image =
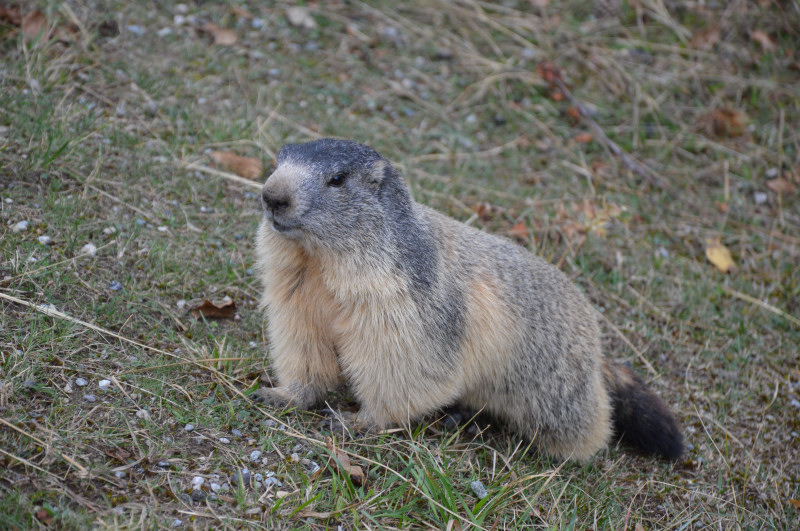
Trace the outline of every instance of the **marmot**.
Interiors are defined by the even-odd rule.
[[[276,168],[263,187],[264,214],[257,235],[258,267],[264,288],[262,304],[267,313],[270,354],[279,387],[258,389],[253,398],[275,405],[308,408],[343,381],[348,383],[360,405],[356,426],[366,429],[402,425],[450,405],[485,411],[503,421],[554,458],[585,460],[608,443],[613,433],[643,452],[675,460],[683,451],[682,435],[670,410],[628,367],[612,363],[602,355],[599,327],[591,304],[560,270],[511,241],[479,231],[413,201],[406,183],[392,165],[374,149],[348,140],[324,139],[307,143],[286,145],[279,152]]]

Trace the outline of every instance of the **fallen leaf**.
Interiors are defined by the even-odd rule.
[[[112,449],[105,449],[104,452],[110,457],[124,463],[132,455],[130,451],[120,448],[116,447]]]
[[[796,499],[789,499],[788,501],[789,505],[790,505],[796,509],[800,509],[800,500]]]
[[[232,9],[232,14],[238,18],[243,19],[250,20],[254,18],[252,14],[244,8],[235,5]]]
[[[705,254],[708,260],[723,273],[735,272],[736,268],[729,249],[722,244],[719,237],[714,237],[705,239]]]
[[[592,141],[593,140],[593,136],[589,133],[585,132],[577,134],[573,138],[573,140],[579,143],[587,143]]]
[[[20,26],[22,21],[21,12],[19,6],[13,5],[9,6],[0,6],[0,21],[7,22],[11,25],[16,26]]]
[[[712,24],[711,26],[697,30],[693,35],[690,42],[690,47],[699,50],[709,50],[713,48],[721,38],[721,32],[719,26],[716,24]]]
[[[235,44],[238,40],[238,35],[233,31],[219,26],[211,22],[207,22],[199,29],[210,36],[213,44],[229,46]]]
[[[22,33],[26,38],[33,39],[41,35],[42,35],[44,41],[47,37],[47,23],[45,15],[37,9],[34,10],[27,13],[23,18],[21,22]]]
[[[526,225],[522,220],[513,226],[509,231],[509,234],[526,242],[529,238],[528,230]]]
[[[714,135],[722,137],[735,137],[742,136],[745,132],[745,128],[748,120],[745,114],[740,111],[728,108],[720,108],[713,111],[705,116],[702,120],[710,122],[711,131]]]
[[[763,50],[769,52],[774,52],[777,50],[777,46],[774,40],[765,32],[757,29],[751,33],[751,39],[760,45]]]
[[[796,192],[796,186],[790,181],[786,179],[781,178],[778,178],[767,181],[766,186],[776,193],[792,194]]]
[[[488,221],[492,218],[495,211],[495,207],[491,204],[487,202],[478,202],[472,205],[472,210],[477,214],[480,219],[484,221]]]
[[[41,507],[35,514],[36,519],[38,520],[43,524],[47,526],[51,525],[53,522],[53,517],[51,513],[47,510]]]
[[[234,153],[225,151],[210,151],[208,154],[217,166],[247,179],[256,180],[260,178],[263,172],[263,165],[259,159],[240,156]]]
[[[326,445],[328,449],[336,458],[338,460],[337,467],[343,473],[348,474],[354,485],[361,486],[365,479],[363,471],[360,466],[355,465],[351,465],[349,456],[344,452],[335,448],[332,438],[328,436],[326,439]]]
[[[579,109],[576,107],[572,106],[567,110],[567,114],[573,124],[576,124],[580,119],[581,115]]]
[[[234,317],[236,308],[235,302],[231,298],[226,298],[218,305],[206,299],[201,303],[193,307],[189,310],[193,317],[197,319],[205,318],[224,319],[229,319]]]

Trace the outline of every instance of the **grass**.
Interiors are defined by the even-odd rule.
[[[800,87],[797,67],[800,11],[797,1],[706,3],[647,1],[625,3],[619,19],[592,21],[583,2],[441,2],[376,2],[309,3],[314,29],[291,26],[285,2],[140,6],[129,2],[35,2],[59,36],[27,38],[5,17],[0,28],[0,528],[116,528],[215,528],[640,528],[792,528],[800,521],[800,204],[797,191],[773,189],[777,177],[800,188]],[[257,307],[259,284],[252,272],[254,231],[259,219],[258,188],[189,167],[209,167],[206,150],[225,150],[260,159],[268,169],[281,144],[337,135],[370,144],[402,168],[418,200],[470,224],[511,237],[555,263],[582,287],[603,316],[605,348],[612,358],[630,361],[677,412],[691,448],[679,463],[665,464],[612,447],[586,464],[556,463],[526,453],[526,442],[479,419],[480,431],[445,432],[432,420],[402,432],[334,443],[367,473],[363,485],[356,485],[327,446],[320,412],[274,411],[250,404],[245,396],[268,378],[265,326]],[[541,75],[549,61],[604,134],[659,177],[655,184],[627,167],[595,133],[569,100]],[[236,319],[198,322],[178,303],[227,296],[237,303]],[[724,275],[705,258],[705,239],[715,237],[730,249],[738,270]],[[233,45],[213,45],[199,27],[209,20],[236,33]],[[707,51],[689,46],[693,33],[717,23],[721,38]],[[237,484],[232,475],[244,467],[261,476],[261,488]],[[354,410],[347,392],[330,395],[331,406]],[[751,37],[757,29],[768,35],[775,47],[768,50]],[[741,113],[715,129],[721,108]],[[469,486],[481,480],[489,495],[479,501]],[[94,257],[81,254],[89,241],[99,249]],[[192,491],[194,477],[203,477],[202,495]],[[264,487],[270,473],[281,483]]]

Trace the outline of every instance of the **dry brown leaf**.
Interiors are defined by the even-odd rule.
[[[259,159],[240,156],[234,153],[225,151],[209,151],[209,155],[216,165],[225,170],[236,174],[242,177],[253,180],[258,180],[261,176],[263,172],[263,165]]]
[[[46,18],[44,14],[36,8],[34,10],[27,13],[22,19],[21,23],[22,33],[26,38],[33,39],[41,35],[43,40],[46,40],[48,31]]]
[[[769,52],[774,52],[777,50],[777,46],[774,40],[765,32],[757,29],[751,33],[751,39],[760,45],[763,50]]]
[[[528,230],[526,225],[522,220],[513,226],[509,231],[510,235],[526,242],[529,238]]]
[[[491,219],[496,208],[491,204],[487,202],[478,202],[472,205],[472,209],[478,216],[481,220],[486,221]]]
[[[232,14],[238,18],[243,19],[250,20],[254,18],[252,14],[244,8],[235,5],[232,9]]]
[[[800,500],[796,499],[789,499],[788,501],[789,505],[790,505],[796,509],[800,509]]]
[[[191,308],[190,309],[190,313],[197,319],[205,318],[208,319],[229,319],[234,317],[236,309],[235,303],[232,299],[226,298],[218,305],[208,300],[203,300],[203,302]]]
[[[0,22],[7,22],[13,26],[20,26],[22,21],[22,17],[21,12],[19,6],[13,5],[9,6],[0,6]]]
[[[713,111],[707,115],[704,119],[710,122],[711,130],[715,135],[722,137],[735,137],[742,136],[745,132],[748,120],[745,114],[740,111],[728,108],[720,108]]]
[[[50,526],[53,522],[53,517],[50,512],[43,508],[40,508],[35,514],[36,519],[46,526]]]
[[[116,447],[112,449],[105,449],[104,451],[108,456],[121,462],[125,462],[133,454],[129,451],[121,448]]]
[[[776,193],[792,194],[796,192],[796,186],[790,181],[786,179],[781,178],[778,178],[767,181],[766,186]]]
[[[721,32],[719,26],[716,24],[712,24],[711,26],[697,30],[693,35],[690,42],[690,47],[699,50],[709,50],[713,48],[721,38]]]
[[[235,44],[238,40],[238,35],[233,31],[219,26],[211,22],[208,22],[199,28],[210,36],[213,44],[229,46]]]
[[[328,449],[336,458],[338,460],[337,467],[342,473],[348,474],[354,485],[361,486],[364,482],[365,477],[363,471],[360,466],[354,465],[351,464],[349,456],[344,452],[335,448],[332,438],[326,435],[326,445]]]
[[[593,137],[590,133],[586,132],[583,132],[578,134],[573,137],[573,140],[579,143],[587,143],[593,141]]]
[[[714,237],[705,239],[705,254],[708,260],[723,273],[735,272],[736,267],[729,249],[722,244],[719,237]]]

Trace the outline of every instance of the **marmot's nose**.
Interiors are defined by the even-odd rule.
[[[262,193],[262,200],[265,208],[269,210],[274,214],[278,214],[287,210],[291,205],[290,197],[288,196],[275,194],[265,190]]]

